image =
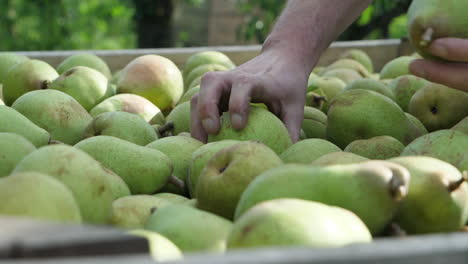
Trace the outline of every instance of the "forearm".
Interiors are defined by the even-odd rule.
[[[272,51],[277,51],[292,59],[300,62],[305,70],[310,72],[322,53],[360,14],[373,0],[289,0],[285,9],[264,44],[262,52]]]

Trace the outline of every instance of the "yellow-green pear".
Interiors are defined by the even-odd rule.
[[[454,126],[450,129],[460,131],[466,134],[468,134],[468,116],[467,116]]]
[[[2,202],[0,205],[0,215],[5,215],[21,217],[73,224],[80,224],[82,220],[80,210],[76,201],[71,191],[63,184],[59,181],[48,175],[37,172],[29,171],[30,172],[14,173],[9,176],[0,179],[0,198]]]
[[[3,120],[0,123],[0,132],[8,132],[20,135],[27,139],[37,147],[40,147],[48,144],[50,140],[50,136],[49,132],[38,126],[32,122],[27,118],[13,108],[5,106],[0,106],[0,120]]]
[[[118,82],[119,81],[121,76],[122,76],[122,70],[124,69],[120,69],[120,70],[115,71],[111,78],[109,79],[109,83],[113,84],[113,85],[117,86]]]
[[[383,160],[392,158],[400,156],[401,153],[405,147],[401,142],[392,137],[388,136],[379,136],[368,139],[352,141],[344,150],[346,152],[350,152],[374,160]]]
[[[417,91],[429,83],[426,80],[413,75],[404,75],[392,80],[387,87],[393,92],[395,102],[405,111],[408,111],[408,105],[412,97]]]
[[[9,70],[14,66],[24,61],[28,60],[28,57],[11,52],[0,52],[0,85],[2,84]]]
[[[4,177],[9,175],[20,161],[26,156],[33,151],[37,148],[25,138],[19,135],[11,133],[5,132],[0,132],[0,177]]]
[[[171,123],[173,126],[172,132],[174,136],[182,132],[190,132],[190,101],[188,101],[178,105],[167,115],[166,119],[166,123]]]
[[[190,89],[201,85],[202,77],[204,76],[200,76],[196,78],[187,86],[187,87],[186,91],[190,90]]]
[[[198,199],[195,198],[191,199],[181,204],[192,207],[197,208],[197,200]]]
[[[199,176],[196,189],[197,207],[203,210],[208,211],[231,220],[234,216],[234,212],[238,201],[241,195],[250,182],[263,172],[273,168],[281,166],[283,163],[276,153],[265,145],[253,141],[251,142],[243,142],[224,149],[215,154],[209,161]]]
[[[202,77],[205,73],[215,71],[225,71],[230,69],[224,65],[212,63],[214,64],[205,64],[198,66],[191,71],[187,75],[184,79],[185,87],[188,88],[188,87],[193,81],[199,77]]]
[[[135,58],[123,69],[122,75],[118,83],[118,93],[130,93],[139,95],[147,99],[157,106],[160,109],[164,111],[170,109],[176,105],[183,93],[184,89],[182,74],[175,64],[170,60],[164,57],[157,55],[146,55]]]
[[[346,83],[341,80],[341,79],[333,77],[323,77],[310,82],[308,88],[309,93],[307,95],[306,104],[308,106],[314,107],[319,109],[326,113],[327,111],[329,102],[337,95],[346,87]],[[310,92],[315,92],[311,94]]]
[[[306,138],[326,138],[326,130],[327,116],[321,111],[315,108],[306,106],[304,108],[304,119],[301,127],[304,132]]]
[[[450,164],[434,158],[421,156],[410,156],[406,157],[400,157],[388,160],[405,167],[409,170],[411,177],[409,192],[407,198],[403,201],[394,221],[409,234],[433,233],[438,232],[453,232],[461,230],[468,219],[468,185],[458,170]]]
[[[91,122],[92,118],[84,108],[72,97],[60,91],[46,89],[48,90],[40,90],[29,92],[16,100],[12,107],[40,127],[46,130],[50,133],[52,139],[60,141],[67,144],[74,144],[81,140],[84,132],[87,127]]]
[[[305,139],[294,144],[283,152],[282,152],[280,156],[282,160],[286,163],[296,163],[309,164],[320,157],[326,154],[341,151],[341,149],[332,143],[323,139]]]
[[[84,140],[75,145],[75,147],[87,153],[107,168],[113,171],[121,177],[129,187],[132,194],[148,194],[155,193],[168,183],[173,169],[172,161],[164,154],[157,150],[140,146],[135,144],[115,137],[107,136],[96,136]]]
[[[349,49],[340,55],[340,58],[343,59],[345,58],[354,60],[360,63],[366,68],[369,73],[373,73],[374,72],[374,68],[373,63],[371,59],[367,53],[365,51],[357,49]]]
[[[153,196],[156,197],[167,200],[168,201],[172,203],[180,204],[184,204],[184,203],[189,201],[190,200],[186,197],[172,193],[161,192],[161,193],[154,194]]]
[[[411,56],[402,56],[388,62],[388,63],[384,65],[380,73],[380,77],[382,80],[385,79],[394,79],[404,75],[408,75],[411,74],[409,70],[409,66],[410,64],[415,58]]]
[[[408,144],[412,142],[415,139],[419,137],[428,133],[428,132],[423,123],[418,119],[412,115],[408,113],[405,113],[405,114],[407,118],[407,132],[405,138],[403,142],[407,143]]]
[[[150,217],[146,225],[145,229],[159,233],[169,239],[179,248],[185,253],[189,252],[208,253],[223,253],[226,248],[226,240],[232,227],[232,222],[213,214],[185,205],[174,204],[157,209]]]
[[[57,67],[58,74],[62,74],[72,68],[79,66],[83,66],[91,68],[101,73],[108,79],[110,79],[112,75],[110,70],[107,64],[99,57],[93,54],[89,53],[83,53],[77,54],[71,56],[67,58],[61,63]]]
[[[183,71],[183,77],[186,78],[191,71],[197,67],[201,65],[208,64],[213,64],[213,63],[222,65],[229,69],[235,68],[235,65],[228,56],[220,52],[216,51],[202,51],[204,52],[199,52],[192,55],[188,58],[184,66]]]
[[[242,248],[287,247],[333,248],[358,243],[370,243],[372,240],[372,236],[364,223],[353,213],[342,208],[327,205],[317,202],[309,201],[298,199],[276,199],[259,203],[244,214],[234,224],[232,230],[228,238],[228,249]]]
[[[361,75],[361,77],[367,78],[371,75],[369,72],[362,64],[355,60],[344,58],[336,61],[324,69],[323,74],[325,74],[329,71],[336,69],[348,69],[353,70],[357,72]]]
[[[395,100],[394,95],[390,89],[383,83],[377,80],[372,79],[368,78],[363,78],[365,79],[356,80],[347,85],[343,90],[345,91],[350,90],[359,89],[370,90],[381,94],[393,100]]]
[[[350,152],[345,152],[339,151],[341,152],[334,152],[326,154],[322,156],[310,163],[311,165],[318,166],[343,165],[348,164],[360,163],[361,162],[368,161],[369,159]]]
[[[346,84],[348,84],[356,80],[361,79],[364,77],[356,71],[351,69],[341,68],[336,68],[338,69],[333,69],[328,71],[322,75],[322,77],[327,78],[335,77],[341,80]]]
[[[200,85],[197,85],[187,90],[181,98],[178,103],[178,105],[179,105],[185,102],[190,102],[191,98],[196,94],[199,93],[200,87]]]
[[[173,261],[183,259],[183,255],[179,248],[167,238],[157,233],[141,229],[134,230],[130,231],[129,230],[129,234],[145,238],[148,240],[150,253],[153,260],[157,262]]]

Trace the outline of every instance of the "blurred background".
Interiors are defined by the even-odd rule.
[[[91,49],[122,49],[208,46],[258,44],[264,41],[286,1],[281,0],[78,0],[0,0],[0,51],[68,50]],[[406,36],[406,12],[412,0],[376,0],[349,29],[340,36],[338,40],[353,40],[399,38]]]

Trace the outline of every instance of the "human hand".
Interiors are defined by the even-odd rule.
[[[310,69],[288,56],[288,52],[280,52],[274,50],[264,52],[246,63],[232,70],[224,72],[209,72],[202,77],[201,88],[199,94],[191,99],[191,133],[194,138],[206,142],[208,134],[217,134],[220,128],[220,116],[222,112],[229,111],[233,128],[239,130],[245,127],[248,120],[249,102],[264,103],[268,108],[272,112],[282,120],[286,126],[293,141],[298,141],[303,117],[307,82]]]
[[[414,61],[410,66],[410,70],[413,74],[433,82],[445,85],[452,88],[468,92],[468,39],[446,38],[441,38],[432,42],[429,48],[429,52],[448,61],[455,61],[453,62],[443,62],[420,59]]]

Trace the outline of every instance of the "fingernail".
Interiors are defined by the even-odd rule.
[[[448,51],[445,46],[435,43],[434,42],[430,48],[432,52],[436,55],[444,58],[448,56]]]
[[[212,119],[208,118],[203,120],[202,121],[202,125],[206,132],[211,133],[209,132],[214,132],[216,129],[215,123]]]
[[[233,125],[233,127],[238,128],[242,126],[242,120],[243,120],[241,115],[237,113],[234,113],[231,117],[231,121]]]
[[[423,78],[425,77],[426,73],[424,69],[418,61],[415,61],[410,64],[410,70],[412,74],[420,77]]]

